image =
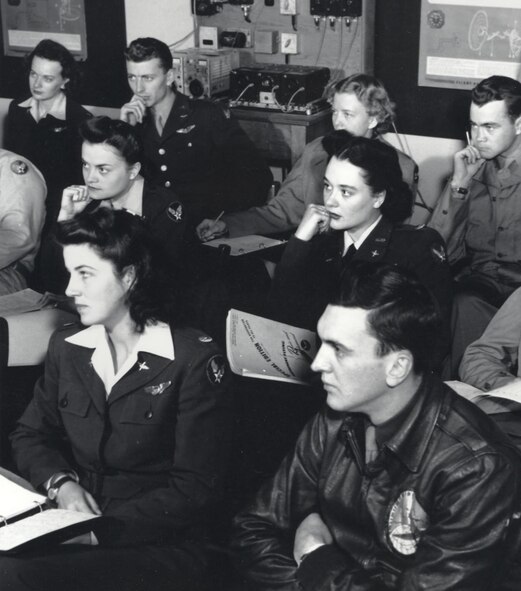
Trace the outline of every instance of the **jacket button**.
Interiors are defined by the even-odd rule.
[[[161,165],[160,169],[162,170],[160,171],[164,171],[163,172],[167,170],[167,165]]]
[[[167,151],[163,148],[160,148],[158,151],[158,152],[160,155],[164,155],[166,152]]]
[[[68,406],[68,400],[65,396],[65,398],[62,398],[59,402],[59,406],[62,408],[64,408]]]
[[[144,417],[148,420],[150,420],[153,416],[153,412],[150,410],[149,410],[145,413]]]
[[[192,147],[192,143],[190,142],[186,145],[188,145],[188,147]]]
[[[171,183],[170,181],[166,181],[164,184],[164,185],[166,188],[170,188],[171,187]]]

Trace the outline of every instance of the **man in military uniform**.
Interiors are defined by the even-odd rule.
[[[27,160],[7,150],[0,150],[0,296],[13,293],[27,287],[29,277],[34,268],[34,261],[40,242],[41,233],[45,219],[46,184],[41,174],[36,167]]]
[[[454,169],[452,177],[440,198],[428,225],[438,231],[446,241],[449,262],[460,269],[454,302],[453,317],[452,372],[454,376],[467,345],[478,339],[497,310],[521,283],[521,83],[505,76],[491,76],[478,84],[472,91],[470,111],[471,142],[454,155]]]
[[[306,427],[272,479],[263,486],[252,503],[236,517],[233,544],[241,571],[260,589],[278,589],[286,591],[356,591],[438,589],[499,590],[509,569],[505,563],[517,552],[510,537],[519,530],[521,460],[507,436],[480,409],[459,396],[428,371],[440,318],[429,293],[409,272],[384,264],[361,263],[354,269],[339,296],[326,309],[317,326],[322,344],[311,368],[321,374],[328,404]]]
[[[221,107],[211,101],[190,99],[173,88],[174,78],[171,53],[167,45],[155,38],[141,38],[133,41],[126,50],[128,82],[133,93],[131,100],[122,107],[120,118],[137,127],[143,139],[146,158],[152,181],[161,186],[172,189],[184,203],[192,219],[196,223],[206,216],[217,216],[222,210],[231,211],[265,203],[273,179],[269,168],[247,136],[233,119],[227,117]]]

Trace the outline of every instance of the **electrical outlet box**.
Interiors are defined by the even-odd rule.
[[[297,13],[297,3],[296,5],[297,0],[281,0],[280,3],[280,14],[287,15],[296,15]]]
[[[277,53],[277,44],[278,36],[276,31],[260,31],[255,31],[254,44],[254,49],[255,53],[273,54]]]
[[[296,33],[281,33],[280,38],[280,52],[284,54],[298,54],[298,37]]]
[[[252,36],[251,29],[249,28],[237,28],[236,31],[244,33],[244,34],[246,38],[245,48],[251,48],[252,46]]]

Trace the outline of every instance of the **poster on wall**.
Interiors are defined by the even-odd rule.
[[[479,81],[492,75],[503,75],[521,80],[521,0],[422,0],[421,17],[418,85],[425,86],[461,89],[470,89]]]
[[[86,33],[84,0],[0,0],[0,11],[5,55],[16,56],[24,55],[31,51],[42,39],[49,38],[61,43],[74,55],[82,59],[87,59]]]

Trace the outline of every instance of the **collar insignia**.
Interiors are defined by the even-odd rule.
[[[374,250],[370,252],[372,257],[376,257],[379,256],[380,252],[378,250]]]
[[[441,262],[443,263],[447,260],[447,256],[444,248],[443,245],[439,245],[438,249],[434,246],[432,246],[431,251],[436,258]]]
[[[140,371],[144,370],[148,370],[150,369],[146,363],[146,361],[140,362],[138,360],[139,370]]]

